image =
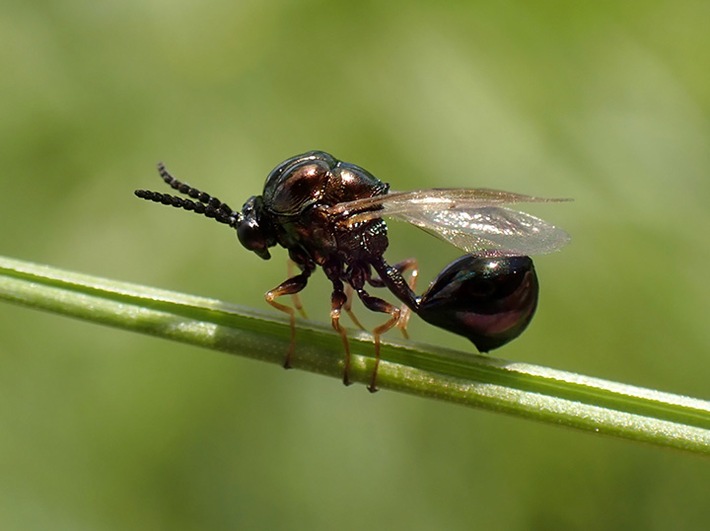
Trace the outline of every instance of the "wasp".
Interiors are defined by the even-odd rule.
[[[234,229],[241,245],[268,261],[271,247],[283,246],[299,272],[264,294],[267,303],[290,316],[291,342],[283,366],[290,367],[295,348],[295,314],[302,309],[296,295],[305,288],[312,273],[320,267],[332,285],[330,315],[332,326],[341,336],[345,352],[343,382],[349,385],[350,349],[345,328],[339,323],[343,309],[350,314],[351,295],[355,294],[367,309],[389,315],[387,321],[374,329],[375,363],[368,389],[375,392],[381,335],[396,326],[405,332],[411,311],[431,324],[470,339],[481,353],[491,351],[518,337],[528,327],[537,306],[539,285],[531,255],[550,253],[569,243],[568,233],[538,217],[506,207],[513,204],[563,201],[489,189],[436,188],[412,191],[395,191],[362,167],[342,161],[323,151],[311,151],[286,159],[269,173],[262,194],[250,197],[238,212],[216,197],[175,179],[161,163],[157,170],[166,184],[188,198],[147,190],[135,190],[137,197],[201,214]],[[391,265],[383,258],[389,244],[385,217],[410,223],[462,249],[466,254],[445,267],[420,297],[414,292],[418,269],[417,261],[413,258]],[[370,293],[370,288],[386,287],[403,305],[398,306]],[[294,307],[276,300],[286,295],[294,296]]]

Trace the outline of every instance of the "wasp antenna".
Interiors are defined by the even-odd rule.
[[[225,204],[220,202],[216,207],[209,203],[198,202],[172,195],[148,190],[135,190],[134,194],[138,197],[147,200],[169,206],[171,206],[200,214],[232,227],[236,227],[240,220],[241,214],[237,212],[224,210],[223,207],[229,208]]]
[[[233,214],[233,210],[225,203],[220,200],[216,197],[209,194],[180,181],[170,174],[164,164],[161,161],[157,166],[160,175],[164,182],[177,191],[211,207],[213,209],[218,210],[228,216]]]

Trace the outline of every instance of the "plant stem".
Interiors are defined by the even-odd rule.
[[[517,415],[523,417],[693,452],[710,455],[710,402],[632,386],[537,366],[408,342],[400,343],[383,343],[377,381],[379,387]],[[0,299],[69,316],[279,364],[283,361],[290,339],[289,322],[267,314],[218,301],[83,275],[12,259],[0,257]],[[306,321],[298,323],[297,348],[291,364],[296,368],[340,378],[342,374],[342,346],[340,337],[326,326]],[[352,353],[351,380],[368,384],[373,364],[374,349],[369,334],[357,333],[350,338]]]

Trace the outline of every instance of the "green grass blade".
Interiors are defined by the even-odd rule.
[[[710,451],[710,402],[603,380],[542,367],[413,343],[384,343],[378,378],[379,387],[517,415],[523,417],[709,455]],[[0,298],[17,304],[226,352],[280,364],[289,345],[290,331],[287,322],[272,315],[218,301],[83,275],[7,258],[0,258]],[[304,321],[298,325],[296,354],[292,362],[295,368],[341,378],[342,374],[342,345],[339,336],[326,326]],[[373,346],[369,335],[360,333],[350,337],[353,354],[351,377],[353,381],[367,383],[373,366]]]

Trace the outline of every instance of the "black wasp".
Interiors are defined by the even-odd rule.
[[[291,158],[278,165],[267,177],[262,195],[250,197],[239,212],[213,196],[178,181],[159,164],[160,175],[169,186],[196,201],[153,191],[136,190],[137,197],[203,214],[235,229],[242,245],[264,259],[270,259],[269,248],[281,245],[301,271],[265,294],[266,302],[291,316],[291,343],[283,364],[289,368],[295,345],[295,310],[302,310],[296,295],[304,289],[311,274],[319,265],[333,285],[330,314],[333,328],[341,335],[345,351],[343,382],[348,384],[350,351],[345,329],[340,325],[341,310],[345,309],[359,325],[350,311],[350,295],[355,292],[366,308],[389,315],[389,319],[373,330],[376,360],[369,388],[374,392],[380,353],[380,336],[395,326],[405,331],[411,310],[429,323],[469,338],[482,353],[497,348],[519,336],[530,322],[536,309],[539,289],[533,262],[527,255],[556,251],[569,241],[569,236],[562,230],[534,216],[506,208],[505,204],[558,201],[488,189],[434,189],[405,192],[390,191],[389,186],[359,166],[341,161],[322,151],[312,151]],[[420,297],[414,291],[418,265],[414,258],[390,266],[382,256],[388,247],[387,228],[383,216],[411,223],[449,242],[468,253],[447,266]],[[387,287],[404,305],[400,308],[367,292],[367,287]],[[295,308],[279,303],[276,298],[293,294]],[[404,276],[409,271],[409,282]]]

